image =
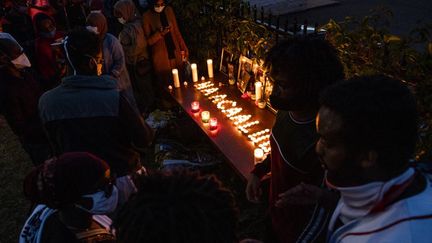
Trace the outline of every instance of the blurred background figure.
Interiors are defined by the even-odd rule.
[[[221,185],[221,182],[214,177],[205,177],[185,172],[176,172],[169,174],[156,174],[140,178],[137,184],[138,192],[120,210],[114,221],[118,242],[125,243],[151,242],[156,243],[208,243],[237,242],[235,233],[238,219],[238,210],[232,193]]]
[[[26,177],[24,183],[24,194],[31,202],[37,205],[23,227],[19,239],[19,243],[31,243],[86,242],[100,242],[111,243],[115,242],[115,238],[109,231],[111,219],[105,215],[111,213],[116,209],[118,200],[118,189],[113,185],[108,163],[89,153],[82,152],[64,153],[57,158],[49,159],[43,164],[33,169]]]
[[[57,61],[52,48],[51,44],[64,37],[64,33],[57,31],[55,22],[53,18],[43,13],[38,13],[34,18],[34,24],[37,37],[35,41],[35,66],[38,74],[38,78],[44,90],[48,90],[54,88],[60,83],[61,79],[61,75],[60,70],[57,69]]]
[[[97,34],[102,44],[102,58],[103,60],[101,74],[110,75],[118,81],[118,88],[123,91],[127,97],[128,101],[136,108],[136,104],[131,83],[128,72],[126,67],[125,56],[122,45],[121,45],[119,40],[113,35],[106,32],[108,31],[107,20],[103,14],[94,12],[89,14],[87,18],[86,25],[94,28],[87,28]]]
[[[18,42],[24,49],[27,55],[31,61],[33,61],[34,51],[34,38],[35,38],[32,20],[28,14],[23,6],[18,5],[15,1],[9,0],[5,0],[1,2],[2,13],[1,13],[0,19],[1,17],[2,31],[11,34]]]
[[[163,0],[149,0],[149,9],[143,14],[143,28],[150,47],[153,66],[160,85],[165,88],[172,76],[171,70],[180,66],[183,60],[181,52],[184,51],[184,57],[188,58],[188,49],[179,30],[173,8],[167,4],[167,2]]]
[[[153,85],[153,71],[148,49],[147,42],[145,38],[142,26],[142,20],[138,13],[134,3],[130,0],[119,0],[114,7],[114,13],[119,22],[123,24],[123,28],[119,35],[119,39],[124,51],[126,60],[127,68],[130,76],[135,98],[139,109],[141,113],[148,113],[153,110],[154,107],[155,97]]]
[[[34,165],[41,164],[50,156],[51,152],[49,144],[43,130],[42,124],[39,118],[37,106],[39,98],[42,93],[40,86],[36,80],[29,60],[18,43],[10,39],[2,38],[0,40],[0,113],[3,114],[12,130],[18,137],[24,149],[28,154]]]

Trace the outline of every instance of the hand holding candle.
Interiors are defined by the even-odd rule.
[[[178,69],[172,69],[173,78],[174,86],[175,88],[179,88],[180,86],[180,82],[178,73]]]
[[[213,78],[214,77],[213,72],[213,64],[212,59],[207,59],[207,64],[208,74],[209,78]]]

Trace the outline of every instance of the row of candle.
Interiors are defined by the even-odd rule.
[[[179,76],[178,69],[174,68],[176,69],[172,69],[173,81],[173,83],[175,88],[179,88],[180,86],[180,81]],[[198,74],[197,65],[196,63],[192,63],[191,65],[192,79],[193,82],[197,82],[198,80]],[[213,70],[213,63],[212,59],[207,59],[207,70],[209,78],[213,78],[214,77]]]
[[[236,107],[236,102],[232,100],[227,100],[227,94],[218,94],[219,89],[215,87],[214,83],[211,81],[206,81],[205,78],[201,78],[202,82],[193,86],[210,99],[222,113],[232,120],[237,129],[243,133],[248,134],[252,126],[259,124],[259,121],[248,122],[252,116],[249,114],[238,114],[243,111],[241,107]],[[270,151],[270,144],[269,137],[270,139],[269,129],[265,129],[247,136],[256,147],[254,151],[254,155],[255,163],[262,161]],[[201,114],[201,120],[205,123],[210,122],[210,129],[214,129],[217,128],[217,118],[210,118],[210,112],[204,110]],[[257,101],[262,100],[262,82],[255,82],[255,97]],[[191,105],[193,111],[199,111],[199,105],[198,101],[194,101]]]

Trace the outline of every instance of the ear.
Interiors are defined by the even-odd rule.
[[[376,164],[376,163],[378,156],[377,152],[373,150],[369,150],[371,151],[366,152],[363,157],[361,161],[361,167],[364,168],[371,168],[377,165]]]

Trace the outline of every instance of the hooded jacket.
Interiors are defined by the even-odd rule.
[[[145,39],[142,21],[138,15],[137,10],[134,4],[131,0],[121,0],[114,5],[115,11],[120,13],[122,17],[126,22],[122,30],[119,35],[119,39],[125,53],[126,63],[130,65],[134,65],[139,62],[146,60],[149,60],[149,55],[147,43],[147,40]]]
[[[81,151],[88,151],[104,159],[110,166],[112,171],[119,177],[136,170],[140,163],[140,156],[136,148],[144,148],[151,142],[153,134],[150,129],[132,107],[123,94],[117,88],[117,81],[108,75],[98,76],[77,75],[64,78],[61,85],[43,94],[39,102],[40,115],[57,156],[66,152]]]

